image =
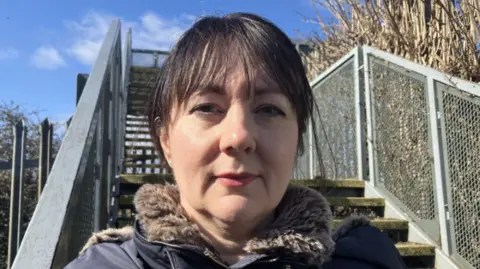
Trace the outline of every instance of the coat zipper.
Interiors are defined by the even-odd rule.
[[[217,264],[223,267],[223,268],[227,268],[227,269],[230,267],[226,265],[217,258],[212,252],[207,249],[204,251],[204,255],[206,256]]]

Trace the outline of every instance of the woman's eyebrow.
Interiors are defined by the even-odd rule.
[[[268,94],[280,94],[282,93],[278,87],[273,86],[271,87],[256,87],[254,90],[255,96],[260,96]]]

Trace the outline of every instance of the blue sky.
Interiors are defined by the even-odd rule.
[[[134,48],[168,49],[196,17],[207,14],[222,14],[238,11],[253,12],[269,18],[292,37],[299,37],[298,31],[305,34],[319,27],[301,20],[303,16],[311,17],[316,16],[309,0],[178,0],[172,1],[94,0],[70,1],[51,0],[35,1],[18,0],[12,1],[0,1],[0,74],[1,79],[0,94],[0,101],[13,101],[31,109],[42,110],[42,116],[47,116],[55,121],[63,121],[75,112],[76,73],[89,72],[110,22],[115,18],[120,18],[125,29],[133,27],[133,44]]]

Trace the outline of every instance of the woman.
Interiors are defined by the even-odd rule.
[[[290,185],[297,155],[302,153],[303,142],[302,138],[314,109],[314,98],[299,55],[286,35],[273,24],[255,14],[236,13],[221,17],[208,17],[198,20],[180,39],[164,64],[150,108],[149,119],[152,138],[161,159],[169,164],[175,176],[176,186],[143,185],[134,197],[137,219],[134,226],[116,230],[107,230],[92,237],[78,258],[69,265],[68,269],[89,268],[321,268],[402,268],[395,248],[382,234],[363,221],[354,220],[332,237],[330,230],[332,215],[328,203],[320,193],[310,189]],[[391,267],[379,267],[383,262],[372,262],[358,257],[349,249],[334,254],[334,239],[345,239],[357,229],[365,229],[371,240],[376,237],[377,249],[390,250],[387,254],[397,260]]]

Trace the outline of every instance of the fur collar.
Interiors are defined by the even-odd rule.
[[[309,188],[290,185],[277,209],[277,217],[262,233],[248,241],[244,249],[247,253],[285,256],[303,260],[309,264],[322,264],[328,260],[334,249],[334,243],[331,236],[331,226],[332,214],[328,202],[319,192]],[[137,213],[137,218],[141,224],[144,235],[149,241],[158,241],[173,244],[188,244],[201,247],[208,248],[207,243],[202,239],[197,225],[188,220],[180,204],[180,197],[177,187],[173,185],[159,185],[145,184],[137,191],[134,201]],[[125,228],[114,230],[110,229],[91,237],[82,251],[95,244],[102,242],[121,242],[130,239],[134,233],[130,226]]]

